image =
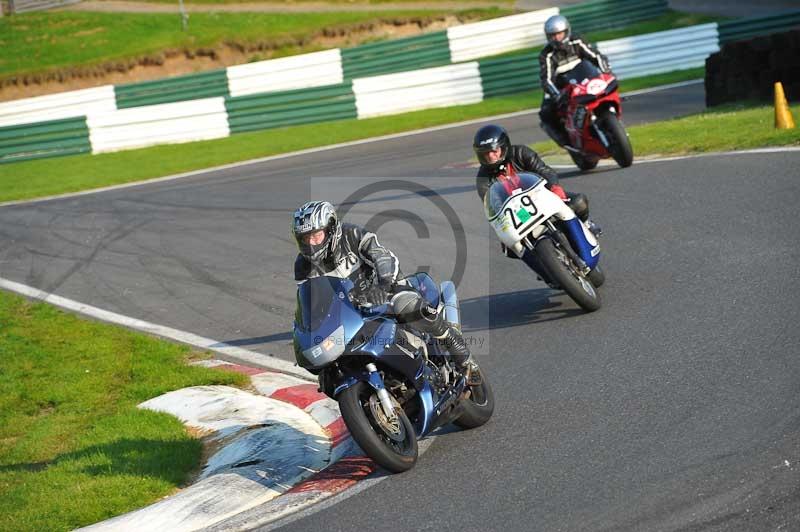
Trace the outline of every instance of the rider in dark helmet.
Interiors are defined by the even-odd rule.
[[[589,216],[588,199],[583,193],[567,193],[559,183],[558,174],[543,161],[534,150],[524,145],[512,145],[507,131],[499,125],[487,125],[482,127],[476,132],[473,142],[473,148],[481,165],[476,178],[477,193],[482,201],[490,186],[501,176],[508,175],[511,171],[536,173],[547,181],[546,187],[568,203],[581,220],[587,221]]]
[[[399,323],[410,323],[434,337],[448,350],[453,360],[465,374],[471,386],[480,384],[479,371],[471,371],[476,367],[460,330],[444,320],[444,306],[432,307],[422,296],[400,277],[399,262],[395,254],[380,244],[375,234],[355,224],[341,223],[333,205],[326,201],[310,201],[294,211],[292,231],[300,252],[295,261],[295,280],[299,284],[310,278],[322,275],[349,279],[353,282],[355,294],[360,304],[379,304],[385,302],[389,293],[393,293],[392,302]]]
[[[545,21],[544,30],[547,40],[547,44],[540,53],[539,57],[540,69],[540,79],[544,94],[540,110],[541,126],[550,137],[561,146],[569,144],[568,134],[561,123],[558,116],[558,108],[567,103],[561,92],[556,80],[558,74],[571,70],[583,59],[587,59],[596,65],[601,71],[606,72],[610,71],[607,58],[579,36],[572,34],[568,20],[563,15],[554,15]]]

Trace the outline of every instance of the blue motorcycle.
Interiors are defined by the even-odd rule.
[[[299,365],[318,375],[321,391],[338,402],[345,424],[356,442],[378,465],[391,472],[403,472],[414,466],[418,455],[417,439],[450,422],[464,428],[474,428],[487,422],[493,413],[494,398],[486,373],[480,369],[481,384],[469,386],[464,375],[454,365],[448,352],[426,333],[415,328],[413,323],[398,324],[388,295],[382,304],[361,304],[350,279],[322,276],[306,280],[299,286],[293,336],[296,359]],[[448,281],[438,287],[427,274],[419,273],[404,279],[404,284],[418,292],[434,307],[444,306],[445,319],[451,326],[460,327],[458,301],[453,283]]]

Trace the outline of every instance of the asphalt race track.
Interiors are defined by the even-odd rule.
[[[475,168],[463,168],[475,159],[471,149],[472,136],[480,123],[283,159],[201,174],[192,178],[34,204],[0,207],[0,276],[111,311],[293,360],[288,346],[294,311],[293,259],[296,251],[289,231],[291,210],[310,199],[312,185],[325,184],[324,177],[388,177],[443,176],[460,187],[457,197],[471,213],[481,214],[481,206],[472,195]],[[626,122],[650,121],[701,110],[704,106],[703,84],[697,84],[633,97],[624,106]],[[532,142],[546,138],[538,127],[538,116],[529,114],[502,121],[516,142]],[[475,219],[476,230],[489,231],[478,215]]]
[[[604,169],[585,175],[565,173],[564,186],[590,195],[593,218],[604,228],[602,265],[607,273],[602,310],[587,315],[561,293],[550,290],[519,262],[500,257],[496,240],[489,232],[473,187],[470,142],[477,124],[243,166],[178,180],[65,199],[0,208],[0,276],[106,309],[289,359],[289,335],[294,309],[292,266],[295,250],[289,231],[290,211],[313,195],[328,194],[337,200],[367,186],[379,191],[350,207],[350,220],[380,225],[381,242],[397,252],[407,273],[425,265],[438,280],[459,270],[454,257],[465,254],[460,292],[465,326],[494,385],[497,407],[492,422],[478,430],[442,432],[410,472],[387,479],[332,506],[287,524],[286,530],[792,530],[800,526],[800,369],[797,361],[800,269],[797,247],[800,152],[719,155]],[[702,84],[633,98],[624,107],[628,124],[695,111],[703,107]],[[541,137],[531,114],[502,121],[517,142],[531,142]],[[420,194],[397,187],[386,178],[431,191]],[[451,211],[438,210],[442,199]]]

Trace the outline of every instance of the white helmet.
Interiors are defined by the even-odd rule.
[[[554,15],[547,19],[544,25],[544,31],[548,43],[553,46],[558,47],[560,46],[570,38],[571,29],[567,18],[561,15]],[[565,32],[565,38],[561,41],[557,41],[552,37],[561,32]]]

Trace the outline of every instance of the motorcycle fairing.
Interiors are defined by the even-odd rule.
[[[594,269],[599,261],[599,255],[600,249],[599,244],[594,236],[577,217],[571,219],[562,221],[562,226],[567,237],[573,248],[590,269]]]
[[[571,145],[588,156],[608,157],[608,140],[602,138],[602,132],[596,126],[596,119],[602,109],[608,108],[621,117],[620,101],[618,92],[618,82],[614,74],[601,72],[596,66],[587,60],[582,60],[574,69],[558,76],[559,82],[570,95],[570,99],[567,109],[559,113],[569,137]]]
[[[561,220],[568,220],[576,217],[574,212],[555,194],[545,187],[546,182],[538,176],[524,173],[518,175],[523,188],[508,191],[500,181],[493,184],[484,198],[486,215],[500,240],[521,258],[526,248],[521,242],[530,234],[535,240],[545,229],[544,222],[554,216]]]
[[[353,346],[350,351],[354,355],[365,355],[380,361],[384,364],[405,377],[414,384],[416,389],[419,385],[420,367],[423,363],[423,358],[399,345],[397,339],[398,330],[395,322],[386,318],[381,318],[374,334],[366,338],[362,344]]]
[[[352,282],[347,279],[323,276],[307,280],[298,287],[298,314],[295,321],[293,336],[296,360],[299,365],[307,369],[321,368],[335,360],[345,352],[346,346],[356,335],[364,323],[360,313],[354,308],[347,295],[352,287]],[[319,310],[320,319],[310,319],[304,314],[311,313],[315,310]]]

